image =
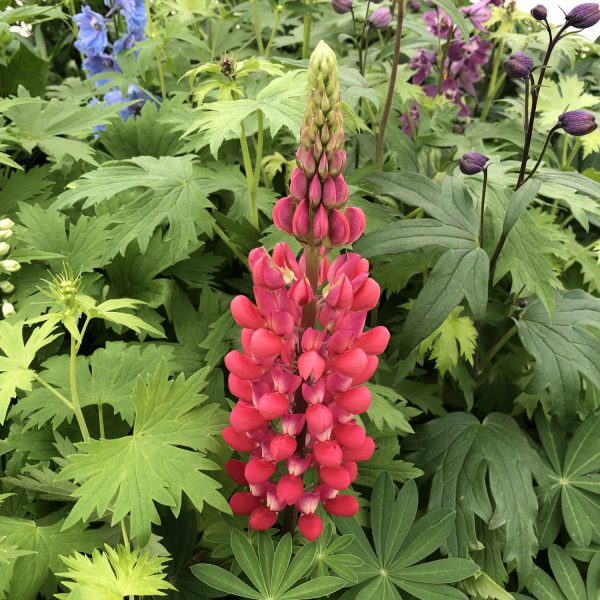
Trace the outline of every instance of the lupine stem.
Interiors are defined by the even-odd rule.
[[[281,4],[277,6],[275,12],[275,16],[273,25],[269,39],[267,45],[265,49],[265,56],[268,57],[270,53],[271,47],[275,37],[283,8]]]
[[[302,57],[304,59],[308,59],[310,52],[310,41],[312,26],[312,13],[309,13],[304,16],[303,21],[303,34]],[[306,5],[309,6],[311,2],[307,2]]]
[[[241,133],[240,142],[249,196],[249,221],[257,230],[259,226],[256,191],[254,189],[254,168],[253,168],[244,126],[242,122],[241,127]]]
[[[376,146],[375,167],[377,171],[381,171],[383,164],[383,156],[385,137],[385,131],[389,117],[393,100],[397,75],[397,71],[400,57],[401,41],[404,18],[406,7],[406,0],[399,0],[393,57],[391,71],[386,100],[376,141]]]
[[[263,56],[264,52],[264,47],[262,37],[262,32],[258,2],[258,0],[251,0],[253,8],[253,19],[258,50],[259,55]]]

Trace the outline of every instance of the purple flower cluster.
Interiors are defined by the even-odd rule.
[[[476,34],[468,40],[464,40],[448,15],[441,10],[425,12],[423,19],[428,29],[439,41],[439,47],[444,51],[440,53],[421,47],[410,63],[411,68],[415,70],[412,80],[414,84],[421,85],[428,96],[433,97],[441,95],[460,107],[459,117],[469,116],[469,109],[464,99],[464,94],[475,96],[475,85],[481,78],[481,67],[489,61],[489,52],[492,45]],[[501,0],[482,0],[474,4],[460,8],[461,13],[470,20],[478,31],[486,33],[485,24],[491,17],[490,4],[499,5]],[[430,83],[426,81],[435,67],[437,83]],[[414,123],[414,115],[410,118]],[[441,57],[442,65],[438,64]]]
[[[105,73],[105,77],[95,78],[96,86],[100,87],[112,81],[111,73],[120,73],[121,69],[118,63],[118,57],[120,53],[133,47],[136,43],[145,39],[144,34],[147,18],[144,0],[103,0],[109,9],[105,16],[93,11],[89,6],[84,5],[81,12],[73,17],[78,27],[78,32],[75,46],[85,57],[82,66],[89,78]],[[104,102],[108,105],[133,102],[119,111],[124,121],[138,113],[149,96],[136,85],[131,83],[125,96],[117,86],[104,95]],[[112,45],[109,41],[106,22],[114,16],[117,22],[125,21],[126,31]]]

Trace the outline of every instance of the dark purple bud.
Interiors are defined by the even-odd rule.
[[[538,21],[543,21],[548,18],[547,17],[548,11],[547,13],[547,8],[543,5],[539,4],[541,5],[537,5],[532,9],[531,10],[531,16]]]
[[[409,0],[408,5],[409,9],[413,12],[418,12],[421,10],[421,6],[419,1],[417,0]]]
[[[520,51],[517,51],[512,54],[509,57],[504,63],[504,70],[509,78],[524,78],[529,76],[534,66],[534,62],[532,58]]]
[[[597,128],[597,124],[594,115],[588,112],[580,110],[575,110],[573,111],[565,112],[558,118],[558,127],[563,128],[566,133],[575,136],[581,136],[586,135],[592,132]]]
[[[374,10],[369,17],[369,23],[371,27],[376,28],[385,28],[389,26],[392,20],[392,15],[390,9],[386,7]]]
[[[489,159],[485,156],[477,152],[468,152],[463,155],[459,161],[459,167],[462,173],[469,175],[474,175],[483,171]]]
[[[566,14],[566,23],[571,26],[579,29],[583,29],[591,27],[598,23],[600,20],[600,7],[598,3],[583,3],[573,8],[570,12]]]
[[[353,6],[352,0],[331,0],[332,7],[336,13],[341,14],[345,14],[351,11]]]

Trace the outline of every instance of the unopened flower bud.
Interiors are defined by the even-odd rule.
[[[350,12],[353,4],[352,0],[331,0],[331,4],[334,11],[339,14],[344,14]]]
[[[11,229],[0,230],[0,240],[5,240],[9,238],[13,235],[13,230]]]
[[[12,315],[15,314],[15,309],[13,305],[9,302],[5,300],[3,303],[2,308],[2,314],[4,318],[7,318]]]
[[[5,280],[5,281],[0,282],[0,291],[5,294],[10,294],[14,291],[15,287],[10,281]]]
[[[532,17],[538,21],[543,21],[548,18],[547,17],[548,14],[547,9],[545,6],[540,4],[531,9],[531,13]]]
[[[558,118],[558,126],[564,129],[565,132],[574,136],[581,136],[586,135],[592,132],[597,128],[597,124],[594,115],[588,112],[580,110],[575,110],[573,111],[565,112]]]
[[[526,54],[520,51],[517,51],[512,54],[509,57],[504,63],[504,69],[508,77],[512,79],[519,78],[524,78],[529,76],[534,66],[534,60]]]
[[[463,155],[459,161],[459,167],[462,173],[469,175],[474,175],[483,171],[489,159],[485,156],[477,152],[468,152]]]
[[[0,230],[7,230],[12,228],[15,224],[10,218],[5,218],[0,220]]]
[[[10,250],[10,246],[8,243],[4,242],[0,242],[0,256],[3,256],[7,254]]]
[[[374,10],[369,17],[369,25],[374,28],[384,28],[388,27],[391,23],[392,19],[392,15],[390,9],[386,7]]]
[[[600,7],[598,3],[583,3],[573,8],[570,12],[566,14],[566,24],[579,29],[584,29],[589,28],[597,24],[600,20]]]
[[[20,270],[21,266],[16,260],[7,259],[0,261],[0,268],[9,273],[14,273]]]

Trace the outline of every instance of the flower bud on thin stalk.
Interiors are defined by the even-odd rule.
[[[238,453],[250,453],[245,460],[231,459],[225,467],[233,481],[249,490],[233,494],[229,503],[234,514],[249,515],[249,528],[261,531],[273,527],[282,511],[285,516],[284,528],[291,532],[297,527],[307,540],[315,540],[324,529],[319,506],[332,515],[353,516],[359,505],[351,495],[343,494],[357,476],[356,462],[370,459],[376,445],[354,418],[368,409],[372,397],[365,384],[373,373],[390,337],[385,326],[363,332],[368,311],[377,305],[380,289],[369,275],[369,263],[356,253],[342,254],[330,262],[327,255],[335,247],[351,244],[364,232],[365,218],[360,208],[346,207],[348,189],[342,173],[345,163],[343,122],[336,57],[329,47],[321,41],[311,56],[308,72],[309,81],[307,103],[289,195],[279,200],[272,211],[275,226],[298,239],[304,250],[298,259],[286,243],[278,243],[270,254],[263,248],[253,250],[248,257],[254,283],[255,302],[241,295],[230,303],[234,320],[242,329],[242,352],[234,350],[225,357],[229,389],[238,401],[222,434],[226,443]]]
[[[479,246],[483,249],[484,239],[484,215],[488,173],[488,166],[489,158],[477,152],[468,152],[463,155],[459,161],[459,167],[462,173],[471,176],[483,172],[483,183],[480,210]]]
[[[1,310],[2,312],[2,317],[7,318],[15,314],[15,312],[16,312],[14,307],[11,303],[4,299]]]

